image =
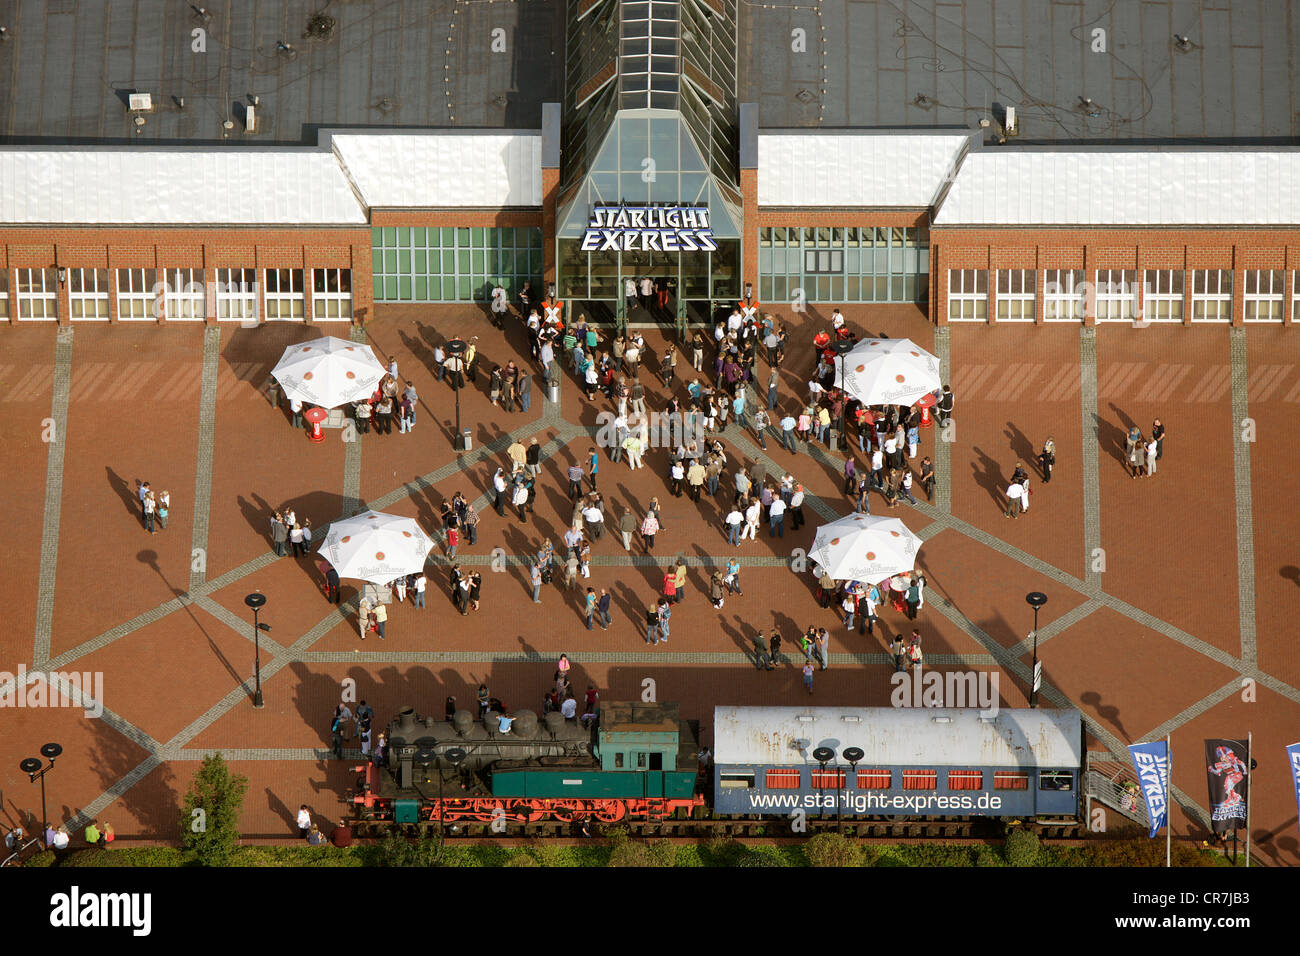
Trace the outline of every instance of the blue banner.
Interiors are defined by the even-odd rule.
[[[1287,746],[1288,761],[1292,779],[1295,788],[1298,808],[1300,810],[1300,742]]]
[[[1168,749],[1165,740],[1133,745],[1128,748],[1134,763],[1139,785],[1147,806],[1150,825],[1149,837],[1153,839],[1168,820],[1169,766]]]

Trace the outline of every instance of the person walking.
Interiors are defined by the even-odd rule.
[[[512,498],[512,502],[516,507],[518,511],[519,519],[522,523],[527,523],[526,509],[529,497],[529,492],[525,482],[516,482],[513,487]]]
[[[704,466],[697,457],[692,462],[686,474],[690,499],[699,502],[707,474]]]
[[[936,407],[938,423],[941,428],[946,427],[951,418],[955,401],[955,397],[950,386],[945,384],[942,388],[942,392]]]
[[[890,646],[890,651],[893,657],[895,666],[895,673],[905,673],[907,668],[908,654],[901,634],[897,634]]]
[[[670,569],[663,574],[662,584],[663,596],[670,600],[675,600],[676,590],[676,576],[674,570]]]
[[[681,603],[684,598],[684,594],[688,578],[688,572],[687,567],[683,559],[679,557],[676,562],[673,570],[674,578],[674,590],[675,598],[674,603]]]
[[[602,588],[596,606],[596,615],[601,624],[603,630],[607,630],[612,623],[612,618],[610,613],[611,599],[611,595],[607,589]]]
[[[648,512],[641,526],[641,531],[645,545],[647,555],[653,551],[655,537],[660,529],[660,524],[658,520],[656,512],[652,511]]]
[[[623,447],[627,454],[629,466],[630,470],[637,470],[643,467],[642,458],[642,442],[638,433],[639,432],[631,431],[623,443]]]
[[[910,578],[905,594],[905,602],[907,610],[906,615],[909,620],[916,620],[921,601],[921,586],[919,582],[919,576],[915,575]]]
[[[595,617],[598,599],[593,587],[587,587],[584,599],[584,607],[586,627],[587,630],[593,630],[593,621]]]
[[[854,618],[857,608],[857,601],[854,595],[846,592],[841,603],[843,614],[843,624],[847,631],[852,631],[854,622]]]
[[[659,600],[657,607],[657,611],[659,622],[660,638],[663,643],[668,643],[670,632],[670,619],[672,615],[671,602],[666,596]]]
[[[772,670],[773,668],[769,654],[767,641],[762,632],[760,631],[755,634],[751,640],[754,653],[754,661],[756,669],[763,670]]]
[[[903,469],[901,480],[899,486],[899,495],[907,500],[914,506],[918,504],[911,491],[913,484],[913,476],[910,467]]]
[[[625,507],[619,522],[619,529],[625,549],[630,552],[631,547],[632,537],[637,529],[636,521],[630,509]]]
[[[803,684],[809,695],[813,695],[814,675],[814,668],[811,660],[807,660],[802,670],[802,674]]]
[[[795,442],[795,430],[798,424],[798,420],[793,416],[788,414],[780,420],[780,424],[782,431],[782,444],[792,453],[797,453],[797,448]]]
[[[755,540],[761,518],[762,506],[760,499],[756,498],[751,498],[745,512],[745,525],[740,534],[741,542],[748,536],[750,540]]]
[[[530,440],[530,443],[525,452],[524,462],[525,466],[535,478],[541,474],[540,456],[541,452],[541,447],[538,439],[535,437]]]
[[[728,560],[723,580],[729,592],[738,595],[742,594],[739,582],[740,564],[737,558],[733,557]]]
[[[599,469],[599,458],[595,447],[590,447],[588,452],[587,473],[587,477],[590,487],[591,492],[597,492],[597,485]]]
[[[1053,438],[1050,435],[1045,441],[1039,457],[1040,470],[1045,484],[1050,482],[1052,469],[1055,464],[1055,447]]]
[[[710,600],[714,607],[719,609],[724,606],[725,598],[725,586],[723,580],[723,576],[721,570],[715,570],[710,577]]]

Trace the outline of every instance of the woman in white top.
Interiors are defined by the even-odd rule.
[[[407,586],[405,577],[399,577],[394,584],[394,590],[397,603],[404,603],[406,598]]]
[[[157,496],[156,503],[156,510],[158,515],[159,523],[162,529],[166,531],[168,517],[170,509],[170,496],[169,491],[165,490]]]
[[[147,492],[143,502],[144,512],[144,516],[147,530],[151,535],[155,533],[154,523],[156,514],[156,501],[153,492]]]
[[[294,524],[290,533],[290,539],[293,555],[297,557],[302,555],[306,552],[303,546],[303,531],[300,525]]]
[[[1146,443],[1146,462],[1148,475],[1154,475],[1157,470],[1157,461],[1159,446],[1157,440],[1153,438]]]
[[[415,578],[414,599],[414,603],[417,608],[425,608],[424,598],[427,585],[427,579],[424,573],[420,572]]]

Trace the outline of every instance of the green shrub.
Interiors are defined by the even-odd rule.
[[[1003,861],[990,847],[981,847],[975,852],[974,863],[975,867],[1000,867],[1004,865]]]
[[[840,833],[827,832],[814,835],[804,846],[804,853],[810,865],[816,867],[828,867],[835,868],[861,866],[862,856],[859,846]]]
[[[639,841],[623,840],[613,847],[607,866],[612,867],[628,867],[641,868],[662,866],[660,859],[649,845]]]
[[[537,859],[527,850],[520,849],[511,853],[504,864],[507,867],[537,867],[540,865]]]
[[[1006,837],[1003,853],[1008,864],[1015,867],[1033,867],[1040,864],[1042,856],[1042,847],[1037,834],[1030,830],[1017,828],[1010,831]]]
[[[1100,839],[1087,845],[1081,850],[1083,864],[1091,866],[1124,867],[1163,867],[1165,863],[1165,844],[1163,840],[1136,837],[1125,839]],[[1172,848],[1171,865],[1178,867],[1212,867],[1230,865],[1219,851],[1199,847],[1185,843],[1175,843]]]
[[[180,816],[180,826],[186,862],[203,866],[222,867],[230,865],[239,841],[238,822],[239,813],[248,784],[247,777],[231,773],[221,753],[215,753],[204,759],[190,786]]]

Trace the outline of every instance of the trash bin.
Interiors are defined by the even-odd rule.
[[[561,387],[559,382],[552,381],[547,383],[547,396],[549,401],[558,404],[560,400],[560,389]]]
[[[840,433],[838,429],[831,427],[828,433],[828,450],[831,452],[838,452],[839,448]]]
[[[470,428],[465,428],[462,433],[461,451],[468,451],[472,449],[472,433]]]

